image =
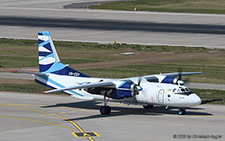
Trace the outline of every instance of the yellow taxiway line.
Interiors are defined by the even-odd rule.
[[[27,108],[14,106],[14,105],[23,106],[27,106],[30,104],[12,104],[6,103],[8,104],[4,103],[5,104],[1,103],[0,102],[0,106],[13,108],[26,110],[40,113],[45,114],[52,115],[65,120],[66,121],[70,122],[71,124],[77,128],[80,132],[84,132],[84,131],[79,125],[72,121],[64,117],[58,115],[54,113],[50,113],[38,110]],[[48,122],[41,121],[29,119],[22,118],[16,117],[4,116],[0,116],[0,117],[4,118],[15,119],[27,121],[30,121],[40,123],[51,125],[52,125],[65,128],[73,130],[75,130],[74,128],[66,127],[68,126],[63,126],[61,125]],[[94,139],[90,137],[87,137],[87,139],[91,140],[89,141],[94,141]],[[73,136],[74,135],[73,133],[75,132],[72,132]],[[62,112],[60,113],[64,113],[66,112]],[[100,137],[99,134],[98,137]],[[45,115],[40,115],[43,116]],[[83,109],[82,111],[84,111]]]
[[[61,125],[48,122],[35,120],[31,119],[21,118],[17,117],[5,116],[0,116],[2,118],[14,119],[28,121],[40,123],[51,125],[64,128],[72,130],[74,130],[74,128],[69,127]]]

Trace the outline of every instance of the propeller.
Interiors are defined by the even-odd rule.
[[[182,71],[183,69],[182,68],[178,68],[178,74],[179,72],[178,76],[178,80],[182,80]]]
[[[141,78],[140,76],[138,79],[138,86],[140,86]]]
[[[139,90],[140,92],[143,88],[140,86],[141,80],[143,78],[139,77],[138,79],[138,83],[136,85],[135,82],[132,86],[132,88],[131,88],[133,93],[135,94],[133,95],[138,95],[139,94]]]
[[[184,80],[182,80],[182,74],[183,68],[178,68],[178,77],[177,84],[180,85],[184,85],[185,83],[189,83],[190,82],[189,78],[187,78]]]

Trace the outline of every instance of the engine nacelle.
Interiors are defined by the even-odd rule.
[[[111,98],[119,99],[132,97],[139,94],[139,91],[143,90],[142,89],[142,88],[133,82],[131,81],[123,81],[113,93],[112,92]]]
[[[129,90],[120,90],[118,89],[116,90],[112,93],[111,98],[117,99],[121,99],[126,98],[133,97],[133,95],[131,91]]]
[[[180,80],[178,80],[177,83],[179,85],[184,85],[186,83],[184,81]]]

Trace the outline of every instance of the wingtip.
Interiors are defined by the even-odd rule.
[[[19,71],[15,70],[11,70],[11,72],[17,73]]]
[[[44,92],[39,92],[42,94],[47,94]]]

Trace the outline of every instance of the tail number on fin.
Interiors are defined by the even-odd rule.
[[[80,75],[80,73],[74,72],[69,72],[69,75],[72,76],[79,77]]]

